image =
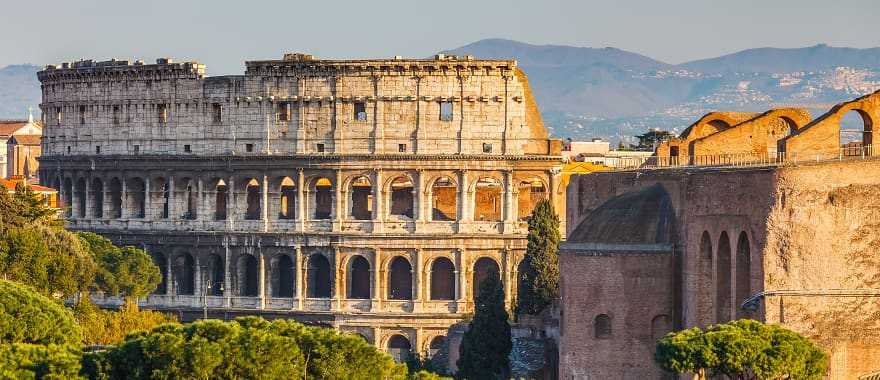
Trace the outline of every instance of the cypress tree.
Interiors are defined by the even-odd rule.
[[[551,202],[545,199],[538,202],[528,222],[528,243],[525,257],[520,268],[519,277],[517,313],[538,315],[551,304],[559,295],[559,286],[558,249],[560,238],[560,222]]]
[[[507,377],[509,372],[509,355],[512,349],[511,330],[508,321],[508,314],[505,309],[503,288],[498,273],[490,270],[489,276],[480,283],[480,294],[476,301],[474,318],[470,324],[468,331],[464,334],[459,350],[460,356],[457,362],[458,369],[457,378],[474,380],[479,379],[502,379]]]

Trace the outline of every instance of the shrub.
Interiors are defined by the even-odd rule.
[[[81,367],[80,363],[81,357],[78,350],[70,346],[54,345],[38,345],[23,343],[14,343],[10,344],[0,344],[0,379],[40,379],[55,380],[78,379],[82,378],[79,374]]]
[[[28,287],[0,279],[0,342],[7,343],[58,344],[68,344],[79,345],[82,339],[80,329],[76,323],[73,314],[58,302],[41,295]]]

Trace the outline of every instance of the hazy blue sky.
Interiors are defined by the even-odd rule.
[[[357,1],[155,0],[125,1],[82,0],[74,1],[35,0],[23,1],[3,0],[0,4],[0,67],[16,63],[44,64],[85,57],[103,59],[113,57],[141,58],[151,62],[158,55],[206,62],[209,74],[240,73],[245,59],[272,59],[287,51],[307,52],[325,58],[410,56],[423,58],[443,49],[451,49],[483,38],[500,37],[538,44],[561,44],[592,47],[611,46],[643,54],[670,63],[706,58],[754,47],[801,47],[825,42],[833,46],[868,47],[880,46],[880,0],[609,0],[603,1],[569,0],[505,1],[473,0],[409,1],[387,0]]]

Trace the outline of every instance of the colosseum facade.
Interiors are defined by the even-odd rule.
[[[154,257],[165,277],[155,293],[141,301],[144,307],[175,312],[186,321],[204,313],[223,318],[247,314],[292,318],[353,332],[396,355],[405,351],[432,352],[442,348],[446,329],[472,311],[477,282],[492,269],[501,271],[508,303],[515,297],[517,270],[525,249],[526,219],[537,199],[548,198],[562,211],[560,141],[549,139],[524,75],[513,61],[437,56],[432,59],[320,60],[305,54],[286,54],[282,60],[249,61],[244,75],[206,77],[204,64],[158,59],[155,64],[114,60],[102,62],[84,61],[48,66],[39,73],[45,126],[40,171],[41,182],[60,189],[70,228],[101,233],[117,243],[143,247]],[[110,306],[119,300],[97,296],[98,301]]]

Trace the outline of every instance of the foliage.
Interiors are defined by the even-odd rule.
[[[506,378],[509,371],[509,361],[508,357],[512,348],[511,331],[504,303],[504,294],[499,276],[496,271],[491,271],[489,275],[480,285],[480,293],[475,302],[475,314],[467,332],[465,332],[459,351],[460,355],[457,362],[458,370],[457,377],[464,379],[497,379]]]
[[[558,249],[560,238],[560,221],[554,210],[552,203],[545,199],[537,203],[528,224],[528,243],[525,257],[522,264],[524,268],[519,273],[520,278],[517,301],[517,312],[535,315],[540,313],[554,301],[559,295],[559,282]]]
[[[138,331],[148,331],[162,324],[175,322],[174,318],[161,312],[138,310],[133,304],[125,304],[118,311],[102,310],[90,302],[87,298],[83,298],[74,306],[74,315],[83,332],[83,345],[113,345],[121,343],[128,334]]]
[[[8,228],[20,228],[34,224],[40,224],[57,228],[61,226],[61,221],[56,219],[57,212],[46,206],[40,196],[33,192],[30,188],[20,182],[16,184],[15,193],[11,195],[4,191],[0,191],[0,233]]]
[[[81,366],[80,362],[81,358],[79,351],[71,346],[55,345],[39,345],[24,343],[6,343],[0,345],[0,379],[40,379],[53,380],[82,379],[79,374]]]
[[[409,379],[446,379],[446,377],[441,376],[439,374],[448,372],[445,366],[439,365],[430,358],[417,354],[412,354],[406,362],[409,374]]]
[[[165,324],[146,332],[132,334],[118,347],[102,352],[86,354],[83,366],[84,372],[94,379],[120,378],[133,379],[173,378],[214,379],[231,379],[246,378],[269,379],[312,378],[339,379],[370,378],[381,379],[405,379],[404,365],[395,365],[389,356],[379,351],[358,337],[328,329],[309,327],[287,320],[267,321],[257,317],[245,317],[229,322],[212,320],[200,321],[185,325]]]
[[[77,238],[69,232],[40,225],[33,225],[29,227],[7,229],[0,236],[0,270],[7,279],[28,285],[46,295],[67,297],[86,289],[92,281],[94,272],[94,263]]]
[[[59,303],[41,295],[29,288],[9,281],[0,280],[0,342],[7,343],[58,344],[79,344],[81,340],[81,332],[75,321],[73,314]]]
[[[709,376],[725,375],[734,378],[780,379],[784,378],[807,379],[821,379],[825,374],[828,364],[828,356],[820,349],[807,339],[794,332],[776,325],[766,325],[756,321],[744,319],[712,326],[704,331],[694,328],[670,334],[658,341],[655,354],[655,361],[665,370],[678,373],[703,373]]]
[[[153,262],[150,256],[143,250],[129,246],[120,248],[114,245],[107,239],[99,235],[88,232],[78,232],[78,236],[91,254],[97,265],[97,271],[95,279],[95,284],[97,288],[109,294],[116,296],[120,295],[130,299],[146,296],[156,289],[161,280],[161,271]]]
[[[419,370],[412,373],[408,376],[408,380],[443,380],[450,379],[452,378],[439,375],[433,372],[425,370]]]

